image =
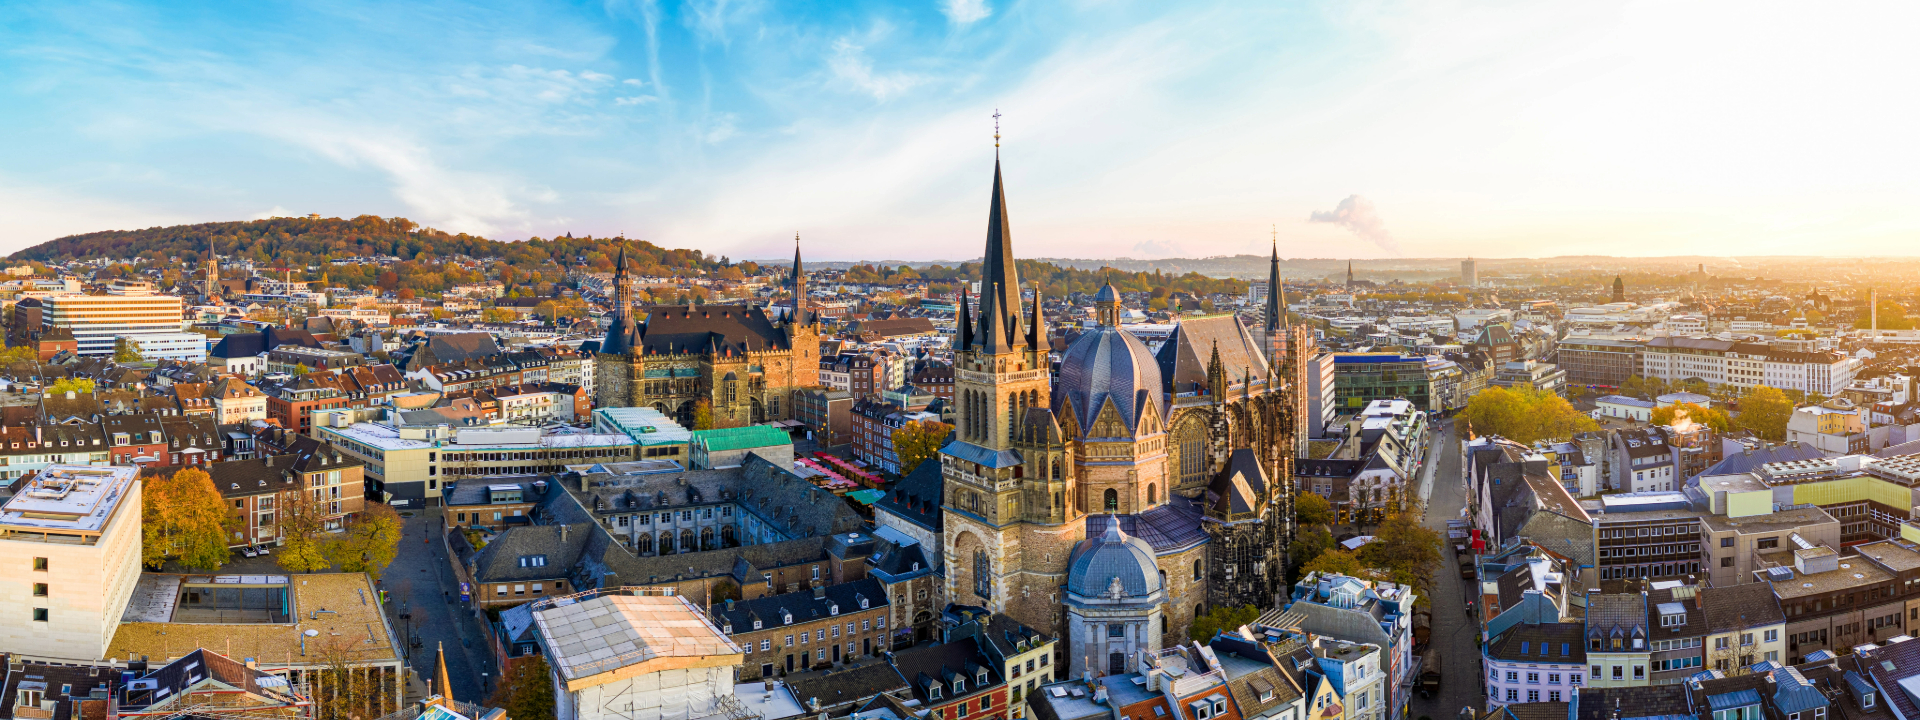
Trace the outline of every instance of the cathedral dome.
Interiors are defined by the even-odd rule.
[[[1069,566],[1067,588],[1070,593],[1084,597],[1113,597],[1116,587],[1122,598],[1144,598],[1163,589],[1151,546],[1143,540],[1128,535],[1119,528],[1119,523],[1113,521],[1100,537],[1088,539],[1080,543]]]
[[[1139,419],[1146,404],[1163,405],[1162,376],[1154,356],[1140,340],[1119,328],[1104,325],[1080,335],[1062,356],[1059,378],[1053,394],[1054,399],[1072,402],[1076,422],[1085,434],[1104,403],[1111,399],[1130,433],[1140,432]]]
[[[1120,298],[1116,289],[1108,282],[1101,287],[1097,292],[1094,298],[1094,302],[1111,302],[1116,303],[1120,302]]]

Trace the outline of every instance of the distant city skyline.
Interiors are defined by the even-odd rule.
[[[1015,2],[992,0],[857,3],[792,9],[759,2],[611,0],[594,4],[452,2],[295,4],[17,3],[0,29],[0,125],[12,141],[0,160],[0,253],[74,233],[282,215],[404,216],[431,227],[507,240],[567,233],[625,236],[746,259],[788,256],[794,231],[820,260],[972,258],[983,240],[997,108],[1013,232],[1023,257],[1197,257],[1266,252],[1275,225],[1283,258],[1809,255],[1913,256],[1920,227],[1913,167],[1920,154],[1907,129],[1920,52],[1904,36],[1920,8],[1891,2],[1832,8],[1785,3],[1597,4]]]

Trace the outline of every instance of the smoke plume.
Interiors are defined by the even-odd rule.
[[[1336,224],[1347,229],[1356,236],[1372,243],[1382,250],[1396,256],[1400,255],[1400,249],[1376,211],[1372,201],[1357,195],[1351,195],[1344,199],[1332,211],[1316,211],[1311,214],[1308,222]]]

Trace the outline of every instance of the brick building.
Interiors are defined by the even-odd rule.
[[[728,602],[713,608],[714,622],[746,652],[739,680],[748,681],[847,662],[863,656],[874,656],[887,649],[889,607],[885,591],[877,579],[866,579],[791,593]]]

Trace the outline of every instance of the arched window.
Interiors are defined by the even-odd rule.
[[[1147,501],[1150,505],[1158,502],[1156,484],[1150,483],[1147,490]]]
[[[700,540],[702,550],[710,550],[715,549],[714,542],[715,537],[712,527],[701,529]]]
[[[1158,570],[1160,584],[1163,590],[1168,588],[1167,579],[1167,573],[1163,570]]]
[[[1199,560],[1195,560],[1193,566],[1193,580],[1197,581],[1203,579],[1203,561]]]
[[[674,543],[672,531],[670,531],[660,533],[659,544],[659,552],[663,555],[669,555],[674,553]]]
[[[685,529],[680,532],[679,545],[682,551],[687,552],[694,551],[698,547],[696,537],[692,529]]]
[[[738,540],[734,526],[724,526],[721,530],[720,537],[723,548],[732,548],[738,546]]]
[[[1181,483],[1189,485],[1206,482],[1207,462],[1205,455],[1205,435],[1202,424],[1196,420],[1189,420],[1181,425],[1176,438],[1180,463]]]
[[[1107,512],[1118,512],[1118,495],[1117,490],[1109,488],[1104,493],[1104,507]]]
[[[637,539],[636,548],[638,554],[643,556],[650,555],[653,551],[654,542],[652,535],[649,533],[640,535]]]
[[[1198,604],[1194,606],[1193,617],[1198,619],[1204,615],[1203,606]]]
[[[977,550],[975,554],[974,566],[975,584],[975,594],[983,599],[991,598],[991,573],[990,558],[984,550]]]

